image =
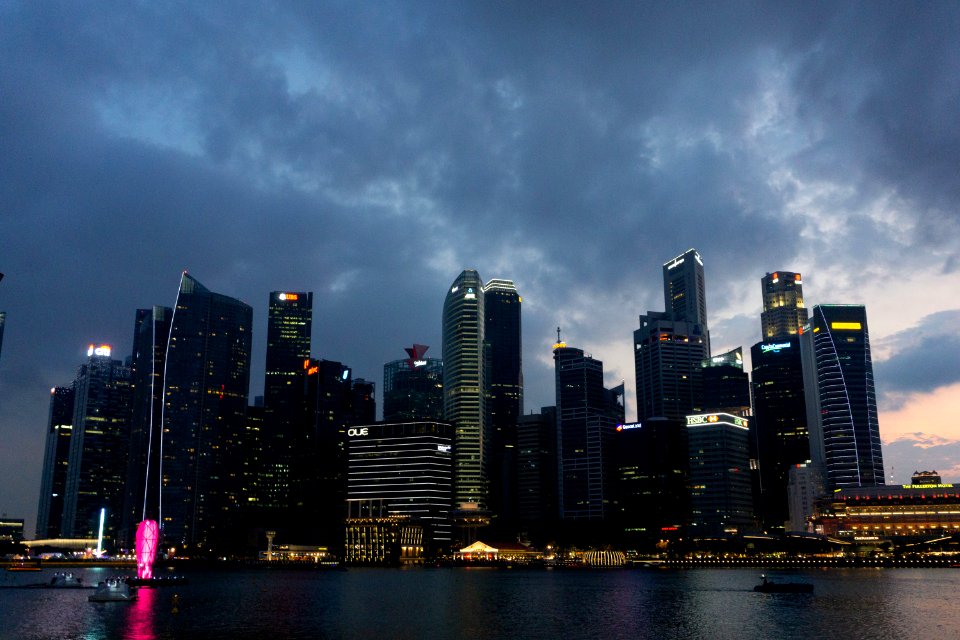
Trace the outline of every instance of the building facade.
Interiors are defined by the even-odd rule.
[[[74,403],[75,393],[73,387],[56,387],[51,390],[40,497],[39,501],[36,528],[36,539],[57,538],[61,536],[64,499],[66,489],[71,437],[73,429]]]
[[[490,440],[489,489],[489,505],[499,529],[512,535],[517,519],[517,451],[517,422],[523,411],[522,341],[521,332],[521,312],[522,300],[512,280],[492,279],[483,286],[484,295],[486,395]]]
[[[264,392],[264,416],[259,435],[259,449],[256,453],[258,467],[255,472],[257,478],[254,520],[269,519],[274,527],[283,524],[279,521],[289,514],[292,503],[290,484],[291,464],[297,437],[304,415],[303,364],[311,358],[312,314],[313,292],[272,291],[269,296]]]
[[[762,529],[768,532],[781,532],[790,516],[788,489],[790,469],[797,465],[811,460],[799,335],[792,335],[774,342],[759,342],[751,348],[754,420],[752,426],[755,436],[759,478],[757,498],[757,513]]]
[[[425,357],[430,346],[416,344],[405,349],[409,357],[384,364],[383,411],[383,422],[402,422],[422,420],[442,421],[444,412],[443,377],[443,360]]]
[[[553,533],[552,528],[558,517],[558,485],[557,416],[555,407],[542,407],[539,414],[527,414],[520,417],[517,426],[517,473],[518,521],[521,527],[533,536]]]
[[[811,454],[814,464],[824,471],[826,489],[831,490],[840,488],[871,487],[885,484],[868,327],[865,308],[861,305],[818,305],[813,308],[810,322],[803,327],[800,340]]]
[[[698,334],[703,336],[707,357],[710,353],[710,344],[707,317],[704,265],[700,254],[694,249],[689,249],[684,253],[663,264],[663,280],[665,309],[671,318],[694,324]]]
[[[600,520],[612,515],[614,499],[613,435],[617,424],[623,422],[622,405],[614,406],[616,391],[606,389],[603,384],[603,363],[585,354],[582,350],[559,343],[554,351],[556,390],[557,444],[559,456],[559,494],[558,498],[561,520]]]
[[[753,522],[753,503],[749,462],[749,419],[726,413],[692,414],[686,418],[688,447],[691,516],[690,533],[691,537],[710,537],[740,534],[751,529]]]
[[[799,334],[800,329],[808,321],[808,311],[804,305],[801,274],[792,272],[781,271],[767,274],[761,279],[763,298],[763,310],[761,314],[762,335],[764,342],[778,342],[787,340]]]
[[[348,467],[347,472],[347,518],[372,518],[392,516],[406,516],[423,530],[422,551],[431,556],[447,551],[452,541],[450,513],[453,499],[452,454],[454,434],[452,426],[446,423],[430,421],[403,423],[378,423],[357,425],[347,430]]]
[[[475,270],[464,270],[449,288],[444,302],[442,319],[444,411],[445,421],[453,424],[455,431],[454,462],[454,504],[458,507],[485,510],[488,506],[489,479],[488,474],[490,439],[485,388],[486,375],[484,351],[485,333],[485,316],[483,282]]]
[[[130,369],[122,361],[111,358],[112,348],[107,345],[89,345],[87,363],[81,366],[74,382],[74,406],[62,524],[64,537],[96,537],[101,509],[106,509],[105,536],[115,542],[121,522],[129,445],[131,414],[131,386]]]
[[[230,519],[240,511],[243,464],[241,455],[249,386],[252,310],[250,306],[238,300],[209,290],[184,271],[172,319],[165,371],[164,443],[162,473],[163,493],[161,519],[161,531],[167,546],[197,554],[231,548],[237,541]]]

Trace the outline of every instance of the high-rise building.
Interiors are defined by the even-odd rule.
[[[554,535],[553,525],[558,517],[558,505],[557,501],[558,485],[557,428],[556,407],[542,407],[540,414],[528,414],[520,416],[517,427],[517,472],[518,522],[531,536]]]
[[[766,274],[761,280],[763,295],[763,310],[761,315],[762,333],[764,342],[777,342],[787,340],[792,336],[797,335],[801,327],[807,322],[808,312],[804,305],[801,274],[792,272],[780,271]]]
[[[454,506],[460,508],[487,509],[489,433],[485,392],[486,373],[484,352],[485,332],[485,317],[483,284],[478,272],[466,269],[454,281],[448,291],[444,303],[442,321],[442,355],[444,363],[443,385],[445,421],[451,423],[455,430],[454,461]]]
[[[623,404],[616,405],[618,395],[622,401],[622,389],[608,390],[603,387],[603,363],[580,350],[558,342],[554,350],[556,388],[557,442],[559,457],[559,499],[560,517],[566,520],[589,519],[604,519],[612,514],[614,500],[613,472],[613,437],[617,424],[623,421]]]
[[[699,405],[704,411],[730,413],[743,417],[750,416],[750,389],[749,376],[743,369],[742,348],[738,347],[730,351],[701,361],[702,375],[702,397]]]
[[[88,361],[81,366],[73,384],[74,402],[73,428],[70,444],[62,527],[65,537],[97,537],[101,509],[106,509],[104,536],[115,542],[121,522],[130,434],[131,406],[130,369],[122,361],[111,359],[112,348],[107,345],[91,345],[88,349]]]
[[[624,543],[647,547],[661,540],[683,537],[689,518],[689,499],[688,484],[689,466],[686,431],[682,421],[654,416],[642,422],[619,424],[614,437],[617,472],[618,523]]]
[[[383,410],[383,422],[406,422],[422,420],[439,421],[443,420],[443,362],[439,359],[425,357],[429,347],[425,345],[415,344],[411,347],[405,348],[409,358],[392,361],[384,365]]]
[[[693,537],[709,537],[743,533],[751,527],[753,519],[751,477],[749,467],[749,419],[726,413],[692,414],[686,418],[688,447],[691,518],[689,534]]]
[[[753,433],[759,474],[756,499],[756,512],[763,530],[770,532],[782,531],[789,516],[788,486],[790,469],[810,459],[810,452],[799,335],[794,335],[778,341],[756,343],[751,349],[754,418],[750,427]]]
[[[120,536],[125,545],[132,549],[138,523],[146,519],[157,520],[159,515],[161,480],[160,469],[163,431],[162,427],[163,383],[172,309],[160,306],[147,309],[138,309],[136,313],[131,372],[132,396],[132,413],[129,454],[127,463],[126,482]]]
[[[75,393],[73,387],[56,387],[51,389],[43,470],[35,536],[39,539],[54,538],[61,536],[63,511],[73,422]]]
[[[252,308],[241,301],[209,290],[187,273],[183,273],[174,313],[166,357],[163,457],[161,531],[166,545],[193,553],[202,553],[230,547],[238,542],[229,522],[239,511],[243,467],[241,439],[244,433],[249,384]]]
[[[704,337],[707,356],[710,352],[709,333],[707,319],[704,267],[700,254],[694,249],[689,249],[684,253],[663,264],[663,278],[665,309],[672,319],[684,321],[695,325],[695,330]]]
[[[311,358],[312,312],[312,292],[297,292],[275,291],[270,293],[269,299],[264,391],[264,413],[258,439],[259,449],[255,454],[257,468],[252,470],[257,480],[254,486],[254,500],[248,500],[248,506],[255,512],[254,521],[268,520],[271,527],[283,527],[282,520],[289,515],[291,506],[290,471],[298,431],[303,428],[304,408],[303,364]]]
[[[448,551],[451,543],[452,467],[453,428],[448,424],[430,421],[362,424],[348,428],[347,514],[349,518],[396,516],[406,516],[423,528],[425,553],[431,555]]]
[[[654,417],[663,417],[682,421],[686,415],[701,408],[699,404],[703,394],[703,360],[708,357],[706,338],[698,324],[669,318],[667,313],[649,312],[639,317],[640,327],[634,333],[638,420],[642,421]]]
[[[348,428],[360,424],[369,425],[374,421],[376,410],[373,384],[360,378],[352,379],[352,370],[340,362],[310,359],[301,374],[307,400],[304,427],[297,435],[295,451],[291,464],[291,494],[293,502],[291,523],[289,535],[298,540],[312,544],[323,544],[332,548],[342,543],[343,521],[345,514],[347,455],[346,448]]]
[[[506,536],[514,534],[517,515],[517,470],[516,466],[517,422],[523,411],[523,395],[521,317],[522,300],[512,280],[492,279],[483,286],[484,297],[487,415],[490,433],[489,493],[491,510],[496,517],[497,528]]]
[[[6,317],[6,312],[0,311],[0,354],[2,354],[2,350],[4,330]]]
[[[814,464],[824,472],[827,490],[885,485],[869,335],[865,308],[861,305],[816,305],[808,324],[803,327],[800,339],[811,453]]]

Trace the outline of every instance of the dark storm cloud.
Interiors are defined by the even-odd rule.
[[[463,267],[476,267],[484,278],[513,277],[525,300],[524,333],[528,409],[552,402],[549,347],[556,324],[633,384],[630,341],[638,313],[662,308],[660,265],[692,245],[704,254],[714,343],[748,348],[757,330],[758,278],[767,271],[805,264],[838,271],[871,259],[878,279],[912,267],[953,273],[959,254],[956,104],[960,93],[957,8],[949,4],[666,4],[402,3],[23,3],[0,6],[0,271],[0,308],[10,312],[0,373],[0,428],[24,446],[34,464],[10,486],[33,501],[47,386],[69,383],[87,340],[113,341],[128,351],[135,307],[173,303],[180,269],[186,268],[209,287],[255,306],[253,389],[261,387],[266,293],[279,288],[315,290],[315,353],[353,365],[356,374],[379,381],[382,364],[414,341],[432,345],[431,355],[440,356],[439,319],[445,288]],[[819,293],[844,301],[857,292],[831,272]],[[831,218],[847,221],[834,235],[820,233]]]
[[[886,338],[880,345],[892,351],[893,355],[875,364],[876,385],[883,402],[893,408],[901,406],[907,393],[930,393],[939,388],[960,382],[960,310],[937,312],[922,319],[915,326]]]

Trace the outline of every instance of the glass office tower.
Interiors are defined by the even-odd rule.
[[[865,308],[861,305],[818,305],[813,308],[811,321],[803,327],[800,340],[812,461],[825,473],[827,490],[885,485],[869,335]]]

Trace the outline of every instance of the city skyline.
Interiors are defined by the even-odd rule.
[[[552,404],[552,345],[558,324],[567,340],[603,361],[607,387],[625,382],[628,420],[636,414],[631,337],[639,314],[662,306],[661,264],[692,247],[704,257],[712,352],[718,353],[757,342],[763,274],[782,270],[803,273],[805,304],[863,304],[868,308],[886,476],[905,483],[918,463],[960,480],[960,431],[938,417],[960,409],[960,227],[958,211],[960,141],[955,123],[958,9],[945,4],[904,7],[832,4],[777,7],[777,12],[700,6],[558,8],[548,17],[525,5],[494,13],[483,6],[282,7],[272,14],[254,6],[239,9],[154,7],[39,6],[12,3],[0,23],[0,90],[8,97],[0,113],[5,149],[0,158],[1,312],[6,312],[0,379],[0,511],[32,520],[38,497],[50,388],[70,384],[90,342],[114,344],[115,354],[129,355],[135,309],[175,304],[177,275],[187,266],[207,287],[253,306],[252,397],[262,393],[269,291],[314,291],[313,356],[347,363],[357,376],[376,381],[398,345],[419,343],[440,351],[442,292],[464,267],[513,280],[523,295],[524,411]]]

